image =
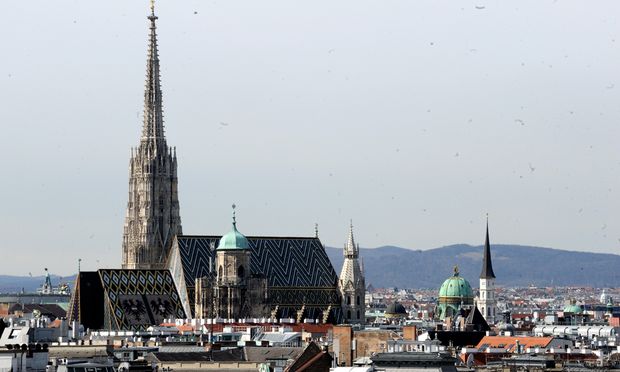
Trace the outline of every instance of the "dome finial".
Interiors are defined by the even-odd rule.
[[[458,265],[455,265],[453,269],[454,273],[454,276],[459,276],[459,270]]]
[[[155,0],[150,0],[150,3],[151,15],[154,16]]]

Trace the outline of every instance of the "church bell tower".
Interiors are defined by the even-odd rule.
[[[122,269],[155,269],[163,267],[174,237],[182,233],[177,190],[177,163],[176,150],[168,146],[165,139],[160,76],[160,64],[157,45],[156,20],[153,1],[151,2],[150,29],[144,102],[142,134],[137,148],[132,148],[129,166],[129,197],[127,205],[122,244]]]
[[[495,276],[492,265],[490,247],[488,221],[488,217],[487,216],[486,235],[483,256],[483,261],[482,270],[480,276],[480,291],[479,298],[477,302],[477,306],[479,311],[483,316],[489,325],[494,324],[496,319],[495,281]]]

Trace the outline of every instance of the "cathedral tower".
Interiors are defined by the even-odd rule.
[[[479,311],[484,317],[488,324],[491,325],[495,323],[496,317],[495,282],[495,276],[492,265],[491,256],[489,237],[488,220],[487,216],[486,232],[486,236],[483,255],[483,261],[482,270],[480,276],[480,293],[477,305]]]
[[[124,228],[122,248],[123,253],[122,262],[123,269],[151,269],[162,268],[175,235],[182,234],[177,191],[177,165],[176,150],[167,146],[164,130],[162,102],[162,93],[160,83],[160,68],[157,44],[156,25],[157,16],[155,16],[153,3],[151,3],[150,28],[144,101],[143,126],[139,147],[132,149],[129,167],[129,197]]]
[[[341,273],[339,279],[339,288],[342,299],[342,307],[345,320],[348,323],[365,323],[365,279],[359,263],[359,246],[355,245],[353,233],[353,226],[351,222],[349,234],[344,250],[344,261]]]
[[[266,304],[267,282],[266,278],[251,274],[251,251],[248,239],[241,233],[237,229],[235,205],[233,205],[232,229],[220,239],[216,252],[216,278],[213,288],[215,315],[222,318],[235,319],[249,317],[260,317],[266,315]]]

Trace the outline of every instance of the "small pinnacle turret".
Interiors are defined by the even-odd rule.
[[[359,262],[359,246],[355,243],[353,231],[353,225],[351,220],[348,237],[343,252],[345,258],[339,279],[339,287],[342,298],[342,304],[346,322],[351,323],[363,323],[365,311],[365,278]]]
[[[350,224],[350,228],[349,233],[345,247],[343,253],[346,259],[347,258],[357,259],[359,255],[359,247],[355,245],[353,230],[353,224],[351,219]]]

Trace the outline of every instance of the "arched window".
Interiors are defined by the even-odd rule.
[[[360,296],[358,295],[356,299],[356,304],[359,305],[360,305]]]
[[[357,318],[359,321],[360,317],[360,312],[361,311],[357,310]]]
[[[221,265],[218,270],[218,277],[221,279],[223,276],[223,268]]]
[[[351,312],[349,309],[347,312],[347,319],[351,319]]]
[[[241,264],[238,268],[237,272],[238,278],[243,279],[244,277],[244,268]]]
[[[351,297],[349,296],[348,295],[346,299],[347,305],[350,305],[351,303]]]

